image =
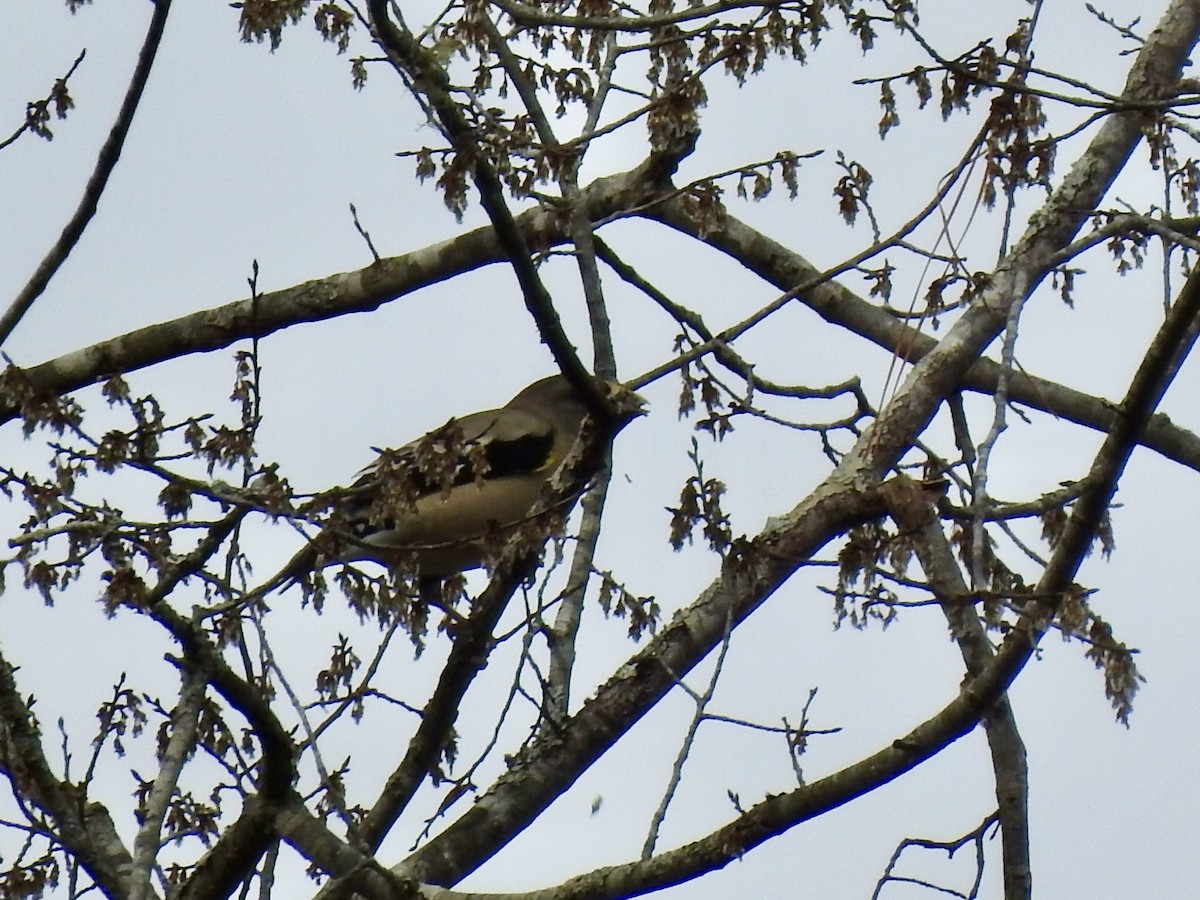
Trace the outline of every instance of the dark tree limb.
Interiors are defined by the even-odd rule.
[[[340,885],[365,897],[386,900],[404,900],[425,896],[414,881],[394,877],[369,857],[331,833],[324,823],[310,812],[300,796],[293,794],[275,809],[271,826],[295,849],[323,871],[339,879]]]
[[[100,198],[117,163],[147,82],[161,41],[170,7],[170,0],[154,0],[151,21],[124,99],[113,126],[99,153],[95,168],[87,183],[80,203],[58,239],[0,319],[0,346],[5,342],[73,250],[96,212]]]
[[[914,442],[1006,322],[1008,308],[1038,285],[1058,249],[1068,244],[1124,166],[1142,136],[1140,116],[1124,112],[1107,119],[1077,163],[994,274],[989,285],[936,346],[924,356],[878,418],[820,487],[792,511],[769,523],[768,528],[725,565],[720,578],[610,681],[558,735],[541,739],[463,817],[396,869],[432,884],[451,885],[488,859],[561,793],[669,690],[674,677],[684,674],[718,644],[727,622],[737,625],[784,583],[812,553],[881,506],[875,486]],[[654,887],[672,883],[686,869],[688,878],[721,864],[784,829],[894,779],[970,731],[1027,662],[1039,628],[1031,623],[1012,632],[993,663],[938,715],[887,748],[839,774],[755,807],[751,826],[744,818],[703,841],[658,859],[673,858]],[[1133,63],[1124,92],[1131,100],[1164,96],[1177,78],[1200,31],[1200,7],[1188,0],[1175,0]],[[1072,566],[1050,566],[1038,590],[1046,596],[1067,588],[1078,561]],[[1081,532],[1094,534],[1100,514],[1082,519]],[[1086,517],[1087,505],[1077,504],[1073,518]]]
[[[467,690],[486,665],[494,643],[494,630],[510,599],[532,568],[531,561],[527,560],[510,571],[498,573],[484,592],[474,599],[470,616],[455,629],[453,644],[434,691],[422,712],[421,721],[402,761],[389,777],[378,799],[355,831],[356,842],[371,853],[376,850],[432,769],[457,718],[460,704]]]
[[[44,755],[39,726],[16,685],[14,668],[0,654],[0,773],[8,778],[15,793],[38,808],[48,819],[53,829],[51,837],[76,859],[92,880],[109,896],[129,896],[131,892],[132,855],[119,837],[107,809],[98,803],[88,803],[81,789],[57,778]]]
[[[506,200],[503,185],[492,163],[487,159],[479,136],[464,114],[463,108],[451,95],[451,84],[441,62],[405,28],[392,20],[387,0],[368,0],[367,6],[376,37],[394,67],[400,71],[411,91],[428,103],[444,133],[457,153],[469,161],[473,179],[483,208],[491,221],[498,239],[516,275],[526,306],[560,369],[584,396],[593,397],[597,391],[564,329],[554,303],[535,268],[529,246],[516,223]],[[603,409],[602,399],[595,397],[596,408]]]

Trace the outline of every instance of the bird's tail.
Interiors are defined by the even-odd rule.
[[[307,573],[315,570],[319,562],[319,553],[313,544],[309,543],[302,548],[274,575],[267,581],[256,587],[246,595],[246,600],[251,602],[259,600],[270,594],[287,588],[296,583]]]

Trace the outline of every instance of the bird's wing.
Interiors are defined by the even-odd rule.
[[[392,451],[382,451],[335,503],[331,525],[349,539],[338,553],[343,558],[368,557],[382,560],[388,554],[405,551],[418,553],[422,570],[454,572],[479,565],[483,556],[480,540],[497,528],[507,527],[521,521],[538,499],[555,462],[556,428],[547,418],[526,410],[502,409],[472,414],[450,422],[419,440]]]
[[[351,499],[370,494],[386,471],[403,467],[409,471],[417,497],[443,491],[471,481],[488,480],[543,470],[554,461],[550,455],[555,443],[555,427],[548,419],[523,410],[498,409],[480,412],[454,419],[418,440],[396,449],[379,451],[377,458],[357,473],[346,494]],[[453,465],[453,471],[433,465],[439,453],[453,457],[442,461]]]

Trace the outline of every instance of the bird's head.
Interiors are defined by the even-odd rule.
[[[648,414],[648,403],[643,397],[630,388],[616,381],[601,380],[600,384],[609,408],[609,416],[614,425],[615,429],[619,429],[635,419]]]
[[[589,413],[595,412],[591,405],[577,390],[570,380],[561,373],[538,380],[525,388],[509,403],[510,408],[549,409],[570,409],[577,413],[580,419]],[[647,413],[647,401],[631,389],[618,382],[595,377],[594,381],[604,402],[605,411],[603,418],[614,434],[634,419]]]

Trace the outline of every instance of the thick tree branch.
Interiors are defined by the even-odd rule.
[[[294,325],[375,310],[383,304],[476,269],[505,260],[506,253],[493,228],[483,227],[446,241],[354,271],[336,274],[149,326],[73,352],[24,370],[35,390],[59,395],[82,388],[113,373],[133,371],[184,355],[223,349],[245,338],[261,338]],[[617,218],[651,200],[670,173],[673,163],[653,153],[644,163],[629,172],[598,179],[582,192],[593,220]],[[566,240],[565,225],[554,210],[539,207],[519,215],[516,221],[530,243],[549,246]],[[21,412],[6,399],[0,401],[0,423],[10,420]]]
[[[649,208],[646,214],[723,252],[781,290],[799,294],[798,300],[830,323],[841,326],[909,362],[918,362],[938,344],[936,339],[921,332],[834,281],[793,250],[778,243],[730,215],[702,235],[679,201],[670,199]],[[1014,371],[1008,375],[1008,400],[1101,431],[1105,431],[1111,415],[1112,402],[1036,376]],[[1145,446],[1182,465],[1200,472],[1200,436],[1171,422],[1167,415],[1156,414],[1151,420],[1142,439]],[[978,358],[961,378],[963,389],[991,395],[1000,383],[1001,366],[990,359]],[[728,341],[725,331],[714,336],[711,344],[718,346]]]
[[[80,864],[96,884],[109,896],[130,896],[132,856],[122,842],[106,809],[98,803],[89,803],[77,787],[56,777],[44,755],[39,727],[16,685],[14,668],[0,655],[0,772],[9,779],[16,794],[26,798],[46,815],[54,830],[51,839],[60,843]]]
[[[279,800],[266,800],[261,793],[246,798],[243,809],[237,820],[224,829],[218,841],[199,860],[187,880],[178,890],[175,900],[205,900],[228,897],[254,871],[254,867],[275,840],[276,813]]]
[[[989,285],[936,346],[920,360],[887,407],[820,487],[791,512],[771,523],[700,597],[592,699],[557,737],[544,737],[526,753],[512,775],[502,778],[461,819],[398,867],[398,871],[432,884],[451,885],[485,861],[536,816],[666,693],[673,677],[684,674],[717,645],[726,623],[738,624],[778,588],[814,552],[880,504],[872,488],[914,442],[1004,324],[1010,306],[1039,283],[1053,254],[1071,240],[1090,210],[1095,208],[1141,138],[1141,121],[1134,113],[1111,116],[995,274]],[[720,833],[662,858],[674,859],[652,886],[675,883],[684,869],[689,877],[726,862],[779,831],[890,781],[971,730],[983,713],[997,700],[1028,659],[1031,636],[1026,629],[1009,637],[994,663],[943,711],[888,748],[844,771],[791,794],[770,799]],[[1177,78],[1200,31],[1200,7],[1188,0],[1176,0],[1134,61],[1124,94],[1132,100],[1161,97]],[[1043,593],[1066,589],[1073,567],[1050,568],[1040,588]],[[1082,520],[1093,531],[1100,518]]]
[[[394,878],[377,864],[372,857],[365,855],[330,832],[324,823],[312,814],[298,795],[293,794],[279,808],[274,816],[273,827],[296,850],[326,873],[340,879],[340,884],[364,897],[386,900],[408,900],[412,898],[437,896],[445,892],[422,891],[414,881]]]

